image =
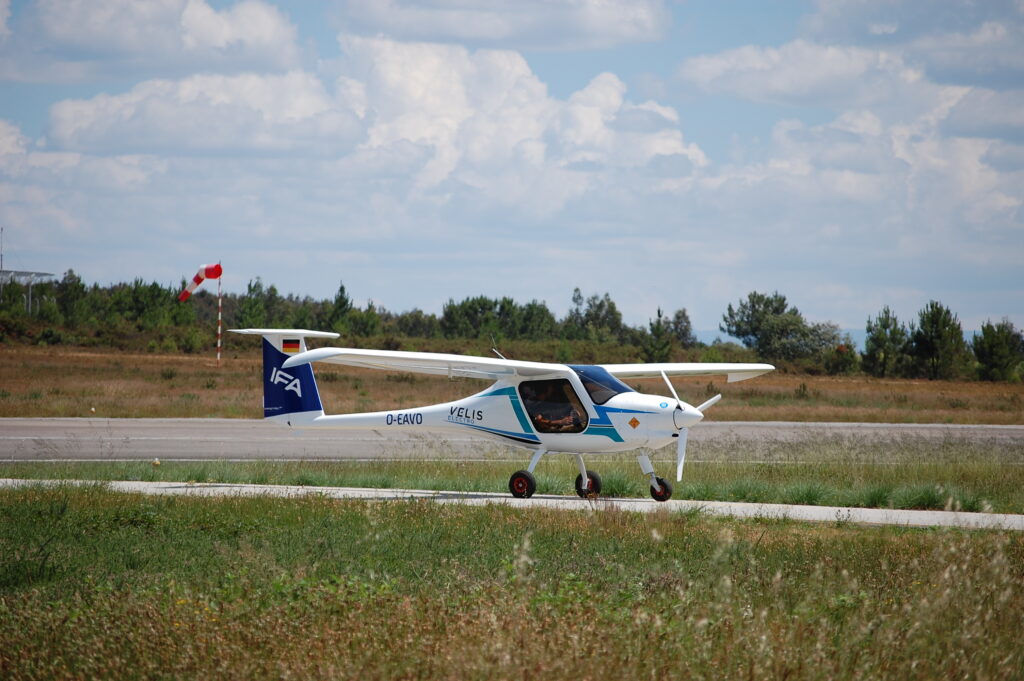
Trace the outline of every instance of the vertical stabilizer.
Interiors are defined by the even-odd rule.
[[[301,329],[231,329],[235,333],[262,336],[264,394],[263,399],[264,417],[290,425],[301,425],[323,415],[323,409],[311,365],[306,364],[284,370],[282,365],[288,357],[307,350],[306,338],[322,338],[333,339],[339,337],[337,333],[313,331]]]

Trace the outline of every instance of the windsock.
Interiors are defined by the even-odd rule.
[[[202,265],[190,284],[179,295],[178,300],[183,302],[188,299],[197,287],[201,284],[204,279],[219,279],[222,274],[222,266],[218,263],[210,265]]]

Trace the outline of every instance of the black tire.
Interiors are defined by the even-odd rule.
[[[649,487],[651,496],[655,501],[662,502],[669,500],[671,498],[673,491],[672,485],[662,478],[657,477],[656,480],[661,489],[660,492],[656,490],[654,486]]]
[[[587,470],[588,482],[588,489],[583,488],[583,482],[582,475],[577,475],[575,482],[575,488],[576,492],[580,497],[585,498],[592,496],[596,496],[600,494],[602,487],[602,482],[600,476],[594,471]]]
[[[525,470],[520,470],[512,474],[509,481],[509,489],[512,495],[517,498],[527,498],[532,497],[536,490],[536,481],[534,476],[529,472]]]

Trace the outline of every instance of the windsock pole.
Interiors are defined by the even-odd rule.
[[[218,312],[217,335],[217,363],[220,367],[222,340],[222,300],[221,277],[217,277],[218,287]]]

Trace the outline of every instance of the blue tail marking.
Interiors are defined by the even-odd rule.
[[[300,412],[323,411],[321,401],[310,363],[284,370],[280,367],[289,356],[276,349],[265,337],[263,343],[264,414],[264,418]]]

